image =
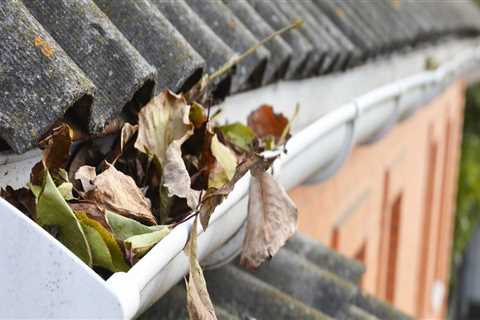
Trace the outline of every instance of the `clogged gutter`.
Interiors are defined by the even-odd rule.
[[[204,109],[208,82],[202,81],[189,92],[179,96],[167,90],[156,96],[135,115],[135,121],[127,122],[115,136],[111,148],[104,148],[90,140],[73,147],[74,132],[68,124],[61,123],[51,129],[38,144],[43,150],[43,158],[31,170],[30,181],[26,187],[15,190],[8,186],[0,191],[0,195],[44,228],[88,265],[105,278],[113,272],[126,271],[179,224],[194,218],[194,224],[186,250],[190,258],[190,273],[187,293],[188,309],[191,319],[216,319],[196,253],[196,225],[198,220],[205,231],[213,211],[232,191],[236,182],[249,171],[252,175],[247,228],[241,261],[244,266],[254,269],[272,256],[296,230],[297,210],[282,187],[268,173],[272,163],[285,149],[285,145],[290,137],[290,121],[281,114],[276,114],[271,106],[263,105],[249,115],[246,126],[242,123],[218,124],[210,107]]]

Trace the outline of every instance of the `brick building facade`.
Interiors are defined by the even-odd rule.
[[[365,263],[366,271],[360,284],[367,291],[390,302],[403,311],[422,319],[443,318],[446,308],[458,167],[460,153],[464,98],[464,85],[458,81],[416,114],[393,129],[385,138],[374,144],[357,147],[343,168],[331,179],[321,184],[299,187],[291,191],[291,195],[299,207],[300,213],[299,227],[301,231],[319,240],[342,253]]]

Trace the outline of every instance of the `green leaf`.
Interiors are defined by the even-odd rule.
[[[232,150],[231,150],[220,142],[217,137],[217,135],[213,135],[211,143],[211,151],[216,160],[216,165],[214,166],[209,174],[208,188],[220,188],[231,180],[235,174],[236,169],[237,165],[237,160],[235,155]]]
[[[252,143],[256,137],[254,133],[251,128],[238,122],[234,123],[217,127],[228,141],[245,151],[249,151],[251,147]]]
[[[37,211],[38,223],[42,226],[51,226],[53,225],[58,227],[58,240],[63,244],[87,264],[90,266],[92,265],[92,255],[86,237],[80,224],[73,212],[55,185],[53,180],[48,170],[45,170],[44,176],[44,180],[41,192],[39,194],[37,204]]]
[[[146,226],[139,222],[107,210],[106,211],[106,216],[108,224],[111,226],[114,235],[116,239],[123,241],[134,236],[144,234],[151,233],[155,231],[161,230],[165,227],[160,225],[152,226]]]
[[[80,222],[86,235],[92,253],[93,263],[94,266],[100,266],[113,272],[124,271],[128,271],[129,267],[125,260],[121,249],[118,243],[110,232],[96,220],[89,218],[87,214],[83,212],[77,212],[76,215]]]
[[[73,184],[69,182],[65,182],[60,185],[57,188],[60,193],[65,200],[68,201],[75,199],[75,198],[73,195]]]
[[[131,251],[131,255],[134,261],[135,260],[141,257],[147,253],[152,247],[160,241],[168,234],[170,230],[167,226],[163,226],[162,228],[157,231],[142,234],[133,236],[125,240],[125,245],[127,249]]]

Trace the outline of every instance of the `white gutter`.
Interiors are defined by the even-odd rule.
[[[281,183],[289,189],[308,180],[314,182],[322,181],[333,175],[347,157],[355,144],[370,143],[378,139],[396,123],[414,113],[416,109],[440,92],[456,79],[463,78],[472,81],[480,79],[480,50],[475,41],[469,41],[463,53],[451,59],[435,71],[423,71],[402,79],[394,81],[346,101],[338,107],[333,107],[311,123],[306,116],[300,122],[309,124],[297,131],[287,145],[288,153],[275,162],[274,172]],[[58,305],[54,308],[38,307],[39,312],[48,310],[61,317],[89,315],[91,307],[87,302],[81,307],[78,301],[89,301],[92,292],[114,297],[117,302],[105,305],[101,312],[109,317],[131,318],[139,315],[185,276],[188,268],[188,261],[183,251],[192,224],[191,220],[178,226],[126,273],[116,273],[103,284],[92,270],[82,267],[83,263],[27,218],[0,198],[0,234],[13,228],[13,232],[22,235],[26,232],[25,225],[29,225],[34,235],[43,240],[32,239],[31,246],[48,246],[58,251],[55,259],[61,260],[62,265],[70,264],[75,271],[64,285],[67,289],[61,294],[74,297],[65,308]],[[199,228],[198,250],[200,259],[208,266],[216,266],[226,262],[238,253],[242,240],[241,232],[246,218],[247,196],[250,177],[247,175],[239,181],[230,195],[215,211],[208,229],[204,232]],[[17,269],[4,271],[0,264],[0,283],[5,283],[7,287],[17,291],[15,280],[24,276],[32,282],[44,277],[46,281],[54,281],[61,276],[52,272],[38,274],[23,266],[31,261],[31,255],[19,256],[17,240],[6,244],[0,241],[0,252],[16,254]],[[30,307],[15,299],[15,295],[2,295],[0,289],[0,311],[2,303],[11,310],[21,312]],[[77,279],[91,279],[88,291],[69,292],[70,282]],[[35,296],[46,303],[58,299],[59,292],[47,293],[34,292]],[[44,270],[53,270],[49,264],[56,261],[38,258]],[[289,88],[291,95],[299,83],[284,83],[281,92]],[[262,102],[251,93],[256,106]],[[318,112],[311,105],[305,112]],[[79,313],[68,313],[68,310],[84,311]],[[247,110],[239,110],[238,114],[250,112]],[[268,89],[262,89],[264,98]],[[230,117],[236,112],[226,112]],[[12,274],[20,274],[12,280]]]

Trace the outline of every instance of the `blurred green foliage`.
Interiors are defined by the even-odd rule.
[[[454,261],[459,262],[466,246],[480,218],[480,119],[480,84],[471,87],[467,92],[462,148],[460,165],[459,182],[457,201],[457,209],[455,221],[455,230],[453,250],[453,255]]]

